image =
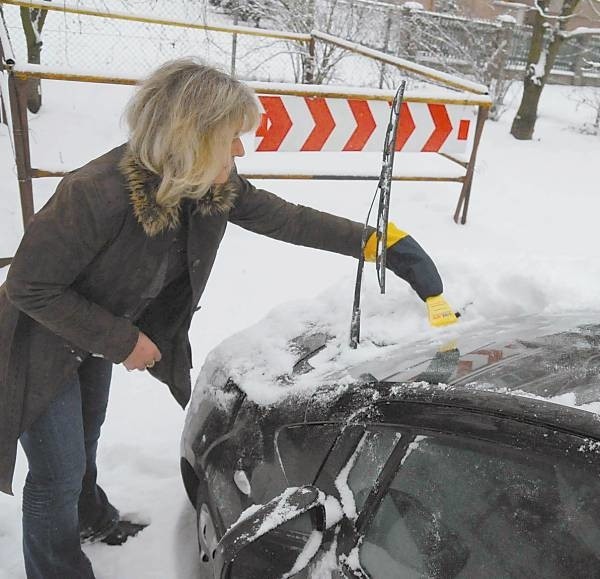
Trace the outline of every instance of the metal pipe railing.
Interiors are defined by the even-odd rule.
[[[412,62],[398,57],[392,56],[380,51],[359,45],[329,34],[314,30],[312,33],[313,37],[320,40],[384,63],[393,65],[409,72],[443,84],[454,89],[458,89],[477,94],[487,95],[489,91],[485,85],[463,79],[457,76],[442,72],[429,67]]]
[[[113,19],[187,28],[219,32],[233,33],[243,35],[257,36],[287,40],[291,40],[304,43],[311,43],[311,34],[304,34],[240,26],[222,26],[193,23],[176,19],[162,18],[156,18],[150,15],[134,14],[115,11],[86,8],[67,2],[54,3],[42,0],[2,0],[1,4],[11,5],[28,8],[34,8],[71,14],[108,18]]]
[[[246,84],[252,88],[256,93],[278,95],[309,96],[318,96],[324,98],[348,98],[387,101],[392,102],[394,91],[382,89],[363,89],[351,87],[347,89],[333,85],[323,85],[272,83],[256,81],[247,81]],[[112,84],[133,85],[137,84],[143,77],[139,77],[115,75],[106,75],[92,71],[85,74],[70,72],[67,68],[53,67],[44,67],[33,64],[22,64],[14,66],[13,71],[18,78],[32,78]],[[490,107],[492,103],[490,96],[452,92],[441,89],[439,93],[432,96],[431,91],[415,91],[407,92],[404,99],[407,102],[434,102],[442,104],[467,105]]]

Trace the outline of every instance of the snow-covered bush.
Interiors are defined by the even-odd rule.
[[[580,131],[585,134],[600,135],[600,87],[578,87],[573,89],[570,98],[577,103],[577,108],[581,107],[592,110],[594,115],[594,120],[591,122],[586,122],[581,126]]]

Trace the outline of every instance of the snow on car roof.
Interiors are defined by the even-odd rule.
[[[355,351],[348,347],[352,279],[345,279],[313,299],[288,303],[274,309],[258,323],[226,339],[208,355],[199,375],[192,400],[192,407],[197,406],[204,397],[209,395],[226,405],[231,396],[224,387],[228,379],[233,380],[251,400],[260,405],[272,405],[290,396],[312,395],[319,386],[336,384],[342,389],[360,380],[366,374],[379,379],[408,380],[419,373],[419,365],[427,366],[436,353],[460,343],[460,352],[467,353],[495,341],[533,338],[575,328],[581,323],[599,321],[600,315],[578,311],[558,314],[539,312],[527,315],[518,315],[497,311],[495,316],[484,317],[475,307],[458,324],[442,329],[429,327],[423,304],[405,285],[389,282],[387,295],[380,295],[374,279],[367,280],[363,288],[361,342]],[[306,373],[292,373],[299,358],[298,336],[319,335],[326,338],[325,347],[310,358],[311,371]],[[600,413],[600,402],[589,398],[582,404],[573,393],[562,393],[551,401]],[[537,394],[514,388],[511,393],[532,397]],[[600,400],[600,377],[598,377],[597,393]],[[486,384],[483,380],[478,386],[486,390]],[[503,390],[489,385],[496,392]]]

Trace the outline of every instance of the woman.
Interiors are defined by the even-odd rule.
[[[189,399],[191,362],[188,328],[205,286],[228,221],[276,239],[357,257],[361,250],[361,224],[287,202],[253,186],[235,172],[234,159],[245,152],[239,136],[256,125],[260,114],[254,95],[245,85],[214,69],[188,58],[164,64],[139,87],[126,112],[130,140],[64,177],[53,196],[29,225],[0,292],[0,490],[10,493],[17,441],[19,437],[30,466],[23,493],[23,543],[27,575],[31,578],[93,578],[92,567],[80,548],[80,536],[101,538],[114,531],[119,515],[96,483],[96,448],[106,409],[112,364],[123,363],[128,370],[146,370],[166,384],[183,408]],[[442,283],[432,261],[410,236],[399,232],[389,238],[388,266],[409,282],[427,304],[448,320],[452,316],[441,296]]]

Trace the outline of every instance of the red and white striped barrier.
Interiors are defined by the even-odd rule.
[[[386,128],[389,121],[390,105],[389,101],[340,98],[306,97],[282,95],[258,95],[263,111],[261,122],[256,131],[256,152],[343,151],[382,151]],[[464,153],[472,131],[477,110],[475,106],[413,102],[403,102],[396,145],[396,151],[416,152]]]

